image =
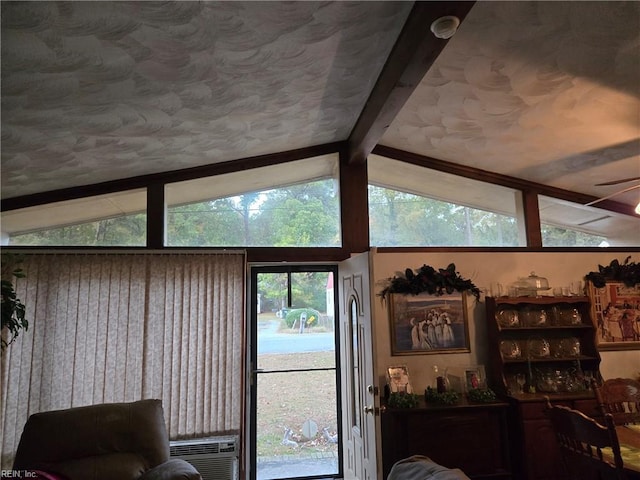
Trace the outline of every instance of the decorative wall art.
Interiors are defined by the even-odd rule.
[[[600,288],[596,287],[593,282],[588,282],[588,294],[591,301],[592,317],[596,327],[596,345],[599,350],[621,350],[640,349],[640,284],[629,286],[622,282],[606,281],[604,286]]]
[[[423,293],[416,295],[393,294],[389,295],[389,310],[391,329],[391,355],[403,355],[470,352],[469,343],[468,322],[465,297],[465,293],[458,293],[446,294],[438,296]]]

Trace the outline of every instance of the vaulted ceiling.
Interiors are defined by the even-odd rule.
[[[2,199],[218,163],[346,141],[354,158],[366,156],[377,145],[592,196],[603,197],[639,183],[632,181],[609,186],[595,184],[640,177],[640,2],[395,2],[185,2],[18,2],[2,1]],[[458,32],[449,40],[436,39],[429,30],[432,20],[451,13],[463,19]],[[615,201],[634,206],[640,199],[640,188],[614,196]]]

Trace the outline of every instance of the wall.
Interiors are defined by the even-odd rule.
[[[455,263],[457,271],[465,278],[469,278],[481,289],[488,288],[493,281],[508,285],[521,277],[527,277],[532,271],[547,278],[551,287],[563,286],[582,279],[588,272],[597,270],[599,264],[607,265],[615,258],[622,261],[630,254],[620,253],[596,253],[536,252],[492,253],[463,252],[457,253],[380,253],[373,251],[371,263],[375,294],[372,298],[373,319],[375,326],[376,369],[380,378],[380,385],[385,385],[384,372],[388,365],[407,365],[414,389],[418,393],[434,382],[432,366],[436,365],[440,368],[478,364],[487,365],[486,322],[484,299],[477,303],[472,295],[468,302],[469,316],[470,353],[413,355],[391,356],[390,341],[390,331],[386,306],[377,295],[382,289],[384,280],[408,268],[416,269],[425,264],[438,268],[444,268],[451,262]],[[640,377],[640,350],[601,351],[601,373],[604,378],[621,377]],[[632,254],[632,261],[640,261],[640,254]]]

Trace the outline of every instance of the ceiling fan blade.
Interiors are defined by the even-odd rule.
[[[596,184],[594,185],[596,186],[606,186],[615,185],[632,181],[640,180],[640,177],[633,177],[629,178],[623,179]]]
[[[584,205],[586,206],[590,206],[623,193],[639,188],[640,188],[640,184],[635,185],[616,192],[604,197],[598,199],[588,203]]]

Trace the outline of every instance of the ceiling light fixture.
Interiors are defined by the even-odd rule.
[[[437,19],[433,21],[430,28],[433,34],[438,38],[444,39],[448,39],[452,37],[456,32],[460,24],[459,18],[455,16],[445,16]]]
[[[635,213],[639,215],[640,215],[640,202],[636,205],[635,209]]]

